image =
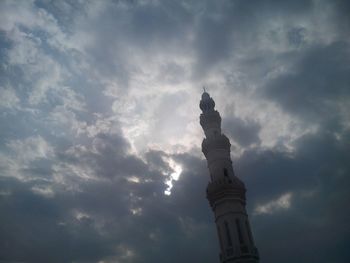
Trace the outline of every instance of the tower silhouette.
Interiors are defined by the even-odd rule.
[[[219,112],[215,110],[215,103],[208,93],[204,90],[199,106],[202,111],[200,118],[200,122],[205,134],[202,144],[202,151],[206,158],[210,175],[210,181],[207,187],[207,198],[214,213],[220,245],[220,263],[255,263],[259,262],[258,250],[255,246],[245,206],[246,202],[245,194],[246,190],[244,183],[236,176],[234,172],[230,155],[230,149],[231,145],[229,140],[221,131],[221,118]]]

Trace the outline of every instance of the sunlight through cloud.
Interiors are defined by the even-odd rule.
[[[173,186],[173,181],[177,181],[179,179],[182,172],[182,166],[177,163],[172,159],[168,158],[167,161],[169,165],[173,171],[170,175],[169,179],[165,182],[168,187],[167,188],[164,192],[165,195],[171,195],[171,190]]]

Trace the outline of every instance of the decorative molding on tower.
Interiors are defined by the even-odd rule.
[[[234,174],[230,153],[230,149],[231,145],[229,140],[221,131],[221,118],[219,112],[215,110],[215,103],[208,93],[204,90],[199,106],[202,111],[200,118],[200,122],[205,134],[202,144],[202,151],[206,158],[210,175],[210,181],[207,187],[207,198],[214,213],[220,245],[220,263],[255,263],[259,262],[258,250],[255,246],[245,206],[247,201],[245,196],[246,190],[244,183]]]

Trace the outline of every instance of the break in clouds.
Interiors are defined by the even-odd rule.
[[[347,1],[51,1],[0,1],[0,262],[119,262],[123,263],[180,262],[219,262],[219,251],[213,215],[205,197],[205,190],[209,177],[205,160],[200,148],[203,135],[199,122],[200,110],[198,106],[203,84],[214,99],[223,119],[223,132],[230,136],[234,170],[247,186],[248,211],[262,262],[327,262],[344,263],[350,261],[349,191],[350,113],[350,6]]]

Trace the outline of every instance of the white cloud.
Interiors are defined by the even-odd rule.
[[[270,201],[264,204],[259,205],[254,209],[254,213],[257,214],[272,214],[276,212],[276,211],[289,209],[291,205],[291,201],[293,194],[289,192],[282,195],[278,198],[275,200]]]
[[[2,171],[2,176],[13,177],[20,179],[20,180],[29,181],[33,179],[39,178],[42,180],[48,181],[51,180],[47,178],[48,174],[42,175],[31,174],[25,171],[29,170],[33,167],[31,162],[43,160],[48,161],[55,157],[54,151],[54,147],[49,144],[44,138],[38,135],[39,136],[31,136],[26,138],[22,140],[11,140],[5,144],[7,148],[0,153],[0,168]],[[48,194],[47,190],[36,188],[36,193],[42,193],[46,192]]]
[[[31,189],[34,193],[45,197],[47,198],[51,198],[54,197],[55,194],[52,188],[53,187],[47,186],[46,187],[40,186],[33,186]]]
[[[22,163],[26,164],[34,160],[44,158],[42,159],[47,159],[53,157],[54,153],[54,149],[44,138],[40,136],[34,136],[28,137],[23,140],[12,140],[7,143],[7,147],[11,150],[15,159]]]
[[[18,105],[20,101],[16,94],[16,93],[13,89],[0,87],[0,108],[2,107],[4,108],[15,109],[19,107],[19,105]]]
[[[7,55],[8,65],[16,66],[22,69],[23,76],[24,80],[30,83],[30,87],[26,87],[27,89],[32,87],[26,98],[31,105],[35,106],[46,100],[47,92],[51,89],[57,89],[59,85],[68,75],[65,69],[52,57],[43,50],[41,46],[41,39],[31,33],[26,33],[22,31],[17,27],[6,34],[13,43],[12,47],[8,50]]]

